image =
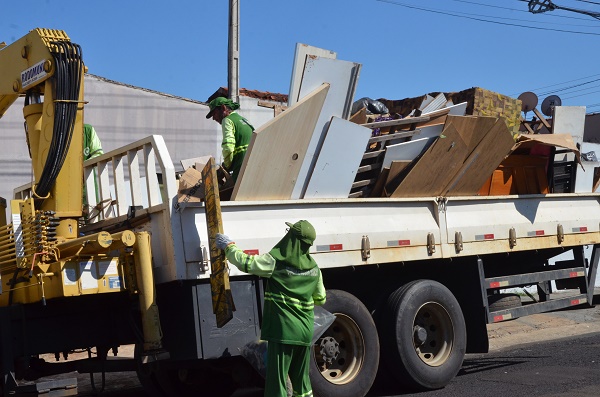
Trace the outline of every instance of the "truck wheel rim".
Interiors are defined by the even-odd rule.
[[[331,363],[327,363],[320,354],[320,347],[318,341],[314,346],[314,358],[322,376],[331,383],[338,385],[349,383],[357,377],[364,361],[365,349],[364,339],[359,327],[351,318],[343,314],[336,313],[336,320],[321,337],[319,341],[321,341],[325,338],[331,339],[332,337],[339,345],[339,354],[333,359]]]
[[[426,364],[430,366],[436,367],[444,364],[450,356],[452,349],[454,337],[453,326],[450,316],[443,306],[434,302],[428,302],[421,306],[417,312],[413,324],[413,342],[416,354]]]

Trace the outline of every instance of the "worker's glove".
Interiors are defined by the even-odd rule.
[[[219,249],[223,250],[230,244],[234,242],[226,235],[217,232],[216,237],[216,245]]]

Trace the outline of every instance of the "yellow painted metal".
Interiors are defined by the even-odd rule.
[[[233,299],[229,280],[228,267],[224,252],[216,247],[215,237],[217,233],[223,233],[223,229],[221,213],[220,199],[216,173],[216,166],[214,158],[212,156],[202,171],[202,180],[204,184],[205,192],[206,219],[209,242],[211,265],[211,273],[210,277],[213,312],[216,316],[216,323],[218,328],[222,327],[230,321],[233,317],[233,313],[236,309]]]
[[[139,301],[142,317],[142,328],[144,339],[144,352],[162,349],[162,333],[160,325],[159,313],[155,298],[156,294],[154,283],[152,265],[152,258],[150,240],[150,234],[147,232],[137,232],[136,237],[134,254],[135,264],[135,271],[139,297]]]
[[[75,239],[71,239],[56,245],[57,254],[59,259],[64,259],[78,255],[82,256],[87,255],[93,255],[101,250],[104,250],[111,246],[112,242],[112,237],[109,232],[102,231],[97,233]]]
[[[60,261],[49,264],[37,263],[33,268],[32,275],[30,279],[27,270],[20,272],[19,282],[12,287],[12,303],[32,303],[55,298],[125,291],[124,275],[126,262],[117,257],[105,257],[103,258],[77,259],[66,261]],[[12,277],[15,271],[2,271],[1,276],[5,282],[3,292],[0,296],[0,306],[8,306],[11,287],[6,284]]]
[[[60,30],[38,28],[31,31],[23,37],[0,50],[0,64],[2,64],[2,78],[0,78],[0,98],[6,95],[10,96],[18,93],[22,93],[33,85],[22,87],[22,73],[37,64],[49,62],[50,69],[44,78],[49,78],[54,71],[53,58],[50,53],[49,49],[51,41],[71,41],[64,31]],[[18,89],[15,91],[15,82]],[[0,112],[0,116],[4,113]]]
[[[78,217],[82,216],[83,196],[83,97],[84,93],[83,86],[83,73],[81,79],[81,89],[79,95],[79,103],[73,133],[68,151],[63,165],[48,198],[43,201],[40,210],[45,210],[55,211],[58,217]],[[41,170],[46,161],[52,138],[54,125],[54,102],[47,100],[52,97],[52,86],[51,81],[46,81],[40,137],[37,156],[32,153],[32,161],[41,163],[40,173],[36,174],[34,168],[34,185],[38,183],[41,175]]]
[[[54,130],[54,88],[50,79],[55,71],[54,59],[51,53],[52,42],[71,42],[65,31],[49,29],[35,29],[20,39],[0,50],[0,64],[2,68],[0,79],[0,118],[19,95],[29,90],[34,90],[44,97],[43,103],[27,105],[24,110],[28,130],[27,137],[34,170],[34,192],[47,158]],[[58,217],[80,217],[82,213],[83,166],[83,89],[81,87],[78,100],[79,104],[76,116],[73,135],[65,162],[49,195],[38,209],[55,211]],[[83,73],[80,84],[83,88]]]

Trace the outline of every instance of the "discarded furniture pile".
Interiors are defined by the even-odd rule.
[[[569,153],[572,164],[580,163],[580,154],[569,130],[557,131],[546,121],[551,133],[540,134],[524,125],[522,101],[477,87],[454,93],[434,93],[415,98],[396,100],[362,98],[353,102],[361,65],[353,62],[338,60],[335,53],[300,44],[296,51],[287,108],[254,132],[239,176],[230,196],[231,200],[241,201],[386,197],[396,198],[468,196],[473,195],[542,194],[567,191],[572,188],[555,183],[554,160],[558,154]],[[581,115],[564,113],[557,118],[568,121]]]

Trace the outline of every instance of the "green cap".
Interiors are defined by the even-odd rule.
[[[290,231],[300,240],[310,245],[312,245],[316,237],[316,232],[313,226],[306,220],[301,220],[293,224],[289,222],[284,222],[290,227]]]
[[[239,104],[227,98],[223,97],[218,97],[209,102],[209,112],[206,116],[207,119],[211,118],[215,109],[223,105],[225,105],[231,109],[234,110],[238,109],[240,106]]]

